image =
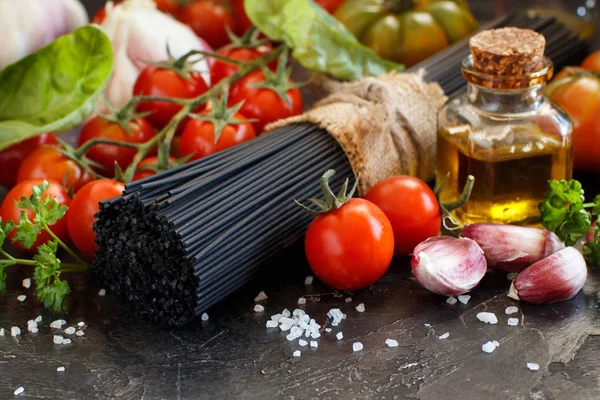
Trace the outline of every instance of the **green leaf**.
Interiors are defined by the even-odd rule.
[[[8,235],[14,228],[14,223],[11,221],[2,222],[2,218],[0,216],[0,247],[2,247]]]
[[[55,313],[67,312],[67,305],[65,301],[65,296],[70,293],[70,288],[67,281],[57,279],[52,284],[41,289],[38,287],[36,290],[36,295],[39,301],[43,303],[45,307],[51,309]]]
[[[28,217],[26,212],[23,209],[21,212],[21,217],[17,225],[17,228],[15,234],[12,239],[13,242],[19,242],[23,247],[27,248],[31,248],[36,241],[37,235],[41,233],[42,227],[38,224],[32,222]]]
[[[591,268],[596,268],[600,267],[600,242],[598,239],[598,230],[596,230],[593,242],[587,243],[584,244],[582,250],[587,266]]]
[[[108,37],[101,28],[95,25],[87,25],[59,38],[45,47],[0,71],[0,150],[31,137],[50,131],[64,131],[80,123],[94,110],[97,98],[103,90],[112,70],[113,58],[112,46]]]
[[[244,0],[245,9],[249,17],[257,28],[273,40],[283,42],[293,49],[293,56],[305,67],[312,70],[329,74],[337,78],[347,80],[355,80],[367,76],[377,76],[394,69],[402,69],[400,65],[380,58],[374,51],[364,46],[338,21],[311,0]]]
[[[595,215],[600,215],[600,195],[598,195],[594,198],[593,202],[593,206],[592,211]]]
[[[36,295],[39,301],[56,313],[66,311],[66,304],[63,298],[70,292],[70,288],[67,282],[60,280],[60,260],[55,256],[58,248],[58,241],[56,240],[39,246],[38,252],[33,258],[37,262],[34,272],[34,279],[36,283]]]
[[[60,205],[53,196],[49,196],[43,197],[43,193],[48,189],[49,184],[46,180],[40,185],[32,187],[32,195],[28,198],[22,196],[17,204],[19,208],[30,210],[35,213],[34,222],[36,224],[43,225],[45,224],[49,226],[54,225],[59,220],[63,218],[69,208],[65,205]]]

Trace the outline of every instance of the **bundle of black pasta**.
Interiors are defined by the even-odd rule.
[[[95,255],[94,268],[100,284],[119,296],[139,314],[166,325],[181,325],[195,317],[239,288],[254,277],[266,260],[302,237],[311,219],[309,215],[296,207],[292,200],[319,196],[318,180],[328,168],[338,171],[331,182],[332,188],[341,186],[345,178],[354,175],[349,160],[340,146],[327,132],[311,122],[284,127],[233,148],[128,185],[122,196],[102,203],[98,221],[95,226],[99,248]],[[586,44],[554,19],[534,17],[521,13],[502,18],[488,27],[513,26],[534,29],[544,34],[547,40],[547,55],[553,59],[557,68],[577,61],[586,52]],[[469,54],[468,41],[463,41],[413,68],[426,68],[426,80],[438,81],[448,95],[464,87],[460,66],[462,59]]]

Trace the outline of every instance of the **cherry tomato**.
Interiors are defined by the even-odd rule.
[[[229,106],[245,101],[239,112],[250,119],[257,119],[258,121],[253,123],[255,130],[258,134],[262,133],[266,125],[277,120],[301,114],[303,110],[303,102],[301,93],[298,88],[289,89],[285,94],[291,106],[290,107],[279,97],[277,93],[270,89],[251,87],[257,83],[263,83],[266,79],[264,73],[259,70],[255,70],[244,77],[232,85],[230,91]]]
[[[232,59],[245,62],[252,61],[262,57],[271,52],[273,49],[271,45],[263,45],[253,49],[249,48],[226,49],[228,48],[221,49],[217,51],[217,54]],[[233,64],[218,60],[214,60],[210,68],[211,85],[215,85],[223,79],[232,75],[238,70],[238,66]],[[277,59],[267,64],[272,71],[275,71],[277,67]]]
[[[19,222],[22,209],[18,208],[15,202],[20,201],[21,197],[31,197],[33,186],[38,186],[44,182],[44,179],[31,179],[20,182],[12,189],[8,193],[4,199],[0,208],[0,216],[3,221],[13,221],[15,225]],[[60,205],[65,205],[69,207],[71,203],[71,199],[65,189],[59,182],[48,180],[49,186],[42,196],[44,198],[51,196],[55,198]],[[64,242],[68,240],[67,223],[67,218],[69,211],[66,216],[58,221],[54,225],[50,226],[50,230],[60,239]],[[36,252],[38,246],[53,239],[47,232],[43,231],[38,234],[35,242],[31,248],[26,249],[18,242],[13,243],[14,246],[24,251],[32,253]],[[35,213],[30,210],[25,210],[29,219],[35,218]],[[7,236],[10,241],[14,236],[15,229]]]
[[[94,214],[99,213],[99,202],[118,196],[124,191],[124,184],[115,180],[107,179],[100,179],[86,184],[74,197],[66,218],[69,234],[76,247],[85,255],[92,258],[97,247],[95,242],[96,238],[96,234],[92,227],[95,220]]]
[[[127,143],[145,143],[154,137],[155,133],[154,128],[144,119],[135,119],[128,124],[130,132],[127,132],[118,124],[105,119],[100,116],[96,116],[87,122],[83,127],[78,140],[78,147],[92,139],[96,138],[101,139],[107,139]],[[134,148],[123,147],[115,145],[98,144],[91,147],[86,154],[88,158],[102,165],[104,169],[98,172],[106,176],[112,176],[114,172],[114,165],[116,161],[123,171],[130,165],[137,152]]]
[[[428,238],[438,234],[441,226],[441,218],[438,201],[435,195],[428,185],[419,179],[409,176],[392,176],[381,181],[371,188],[365,197],[366,200],[370,201],[379,207],[389,219],[394,232],[395,254],[399,256],[408,256],[417,245]]]
[[[139,169],[140,168],[149,165],[157,165],[158,161],[158,157],[154,157],[150,157],[143,160],[138,164],[138,170],[137,170],[133,176],[132,181],[135,181],[155,175],[157,173],[151,169]],[[171,162],[175,161],[174,157],[169,157],[169,161]]]
[[[179,14],[179,20],[185,24],[191,27],[194,32],[208,43],[212,48],[219,48],[228,44],[230,41],[226,28],[227,25],[232,32],[237,32],[236,26],[236,22],[230,11],[229,6],[221,1],[207,0],[196,0],[182,9]]]
[[[178,0],[154,0],[159,10],[165,13],[167,13],[177,17],[181,9],[180,4],[179,6]]]
[[[208,90],[208,86],[199,72],[191,72],[189,81],[185,79],[172,70],[153,66],[147,66],[138,77],[135,83],[133,93],[137,96],[143,95],[148,96],[155,96],[177,98],[195,98]],[[180,111],[181,106],[176,104],[162,101],[141,102],[137,107],[137,112],[153,112],[145,118],[157,128],[161,129]]]
[[[91,23],[101,25],[104,20],[106,16],[106,2],[101,8],[97,10],[92,19]],[[115,0],[117,1],[113,1],[114,5],[116,6],[123,1],[121,0]]]
[[[234,0],[232,5],[237,27],[237,35],[243,35],[253,24],[249,18],[245,10],[244,5],[244,0]]]
[[[326,10],[328,13],[333,14],[337,9],[346,0],[315,0],[315,4],[316,3]]]
[[[394,251],[394,237],[391,225],[384,213],[372,203],[363,199],[351,199],[339,209],[317,217],[310,224],[306,234],[305,243],[305,249],[309,264],[316,275],[327,284],[337,289],[353,291],[367,287],[376,282],[387,270],[391,262]]]
[[[252,139],[256,137],[252,124],[248,123],[240,124],[229,124],[224,127],[216,145],[214,127],[213,122],[191,119],[187,124],[183,133],[180,145],[180,152],[182,156],[193,154],[191,160],[195,160],[220,151]],[[234,117],[239,120],[247,120],[244,116],[238,113]],[[207,114],[211,111],[205,111],[199,114]]]
[[[584,69],[591,70],[591,71],[600,72],[600,50],[597,51],[591,54],[585,59],[581,65]]]
[[[16,184],[16,182],[18,167],[29,154],[35,150],[45,145],[58,144],[54,134],[50,133],[45,133],[26,140],[10,147],[0,152],[0,185],[10,188]]]
[[[37,149],[24,159],[17,173],[17,182],[19,183],[31,179],[42,179],[53,180],[64,184],[67,188],[72,185],[75,192],[95,178],[74,161],[64,156],[53,147],[47,146]]]

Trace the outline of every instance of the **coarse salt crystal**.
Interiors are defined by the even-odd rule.
[[[56,344],[61,344],[63,343],[65,339],[60,335],[54,335],[53,338],[53,342]]]
[[[36,317],[34,321],[37,323],[41,322],[42,320],[42,316],[40,315],[37,317]]]
[[[357,311],[361,313],[365,312],[365,308],[364,303],[360,303],[359,305],[355,307]]]
[[[333,320],[331,324],[333,326],[338,326],[341,321],[345,318],[345,316],[341,311],[340,309],[336,308],[335,309],[331,309],[328,313],[328,317],[332,318]]]
[[[453,305],[457,303],[458,300],[454,297],[448,297],[446,301],[449,305]]]
[[[325,328],[325,331],[328,332],[328,333],[332,331],[332,329],[330,328]]]
[[[203,313],[201,316],[201,320],[204,321],[208,321],[209,319],[209,317],[207,313]]]
[[[26,300],[27,296],[25,295],[19,295],[18,297],[17,295],[17,300],[20,302],[24,302]]]
[[[445,333],[440,336],[439,335],[439,339],[445,339],[449,337],[451,335],[447,332]]]
[[[261,304],[256,304],[253,309],[255,313],[256,312],[259,313],[264,312],[265,309],[264,306],[260,305]]]
[[[511,326],[517,326],[519,322],[519,319],[517,318],[509,318],[508,321],[508,325]]]
[[[299,318],[304,316],[305,315],[305,311],[301,309],[294,309],[294,311],[292,313],[293,316]]]
[[[299,345],[303,347],[309,344],[308,343],[308,342],[302,339],[300,339],[298,343]]]
[[[275,322],[279,322],[279,321],[282,316],[282,314],[275,314],[271,316],[271,320]]]
[[[535,371],[539,370],[540,367],[539,364],[535,363],[527,363],[527,368],[531,370]]]
[[[31,279],[29,278],[27,278],[22,280],[22,286],[25,288],[30,288],[31,286]]]
[[[357,352],[362,350],[363,348],[363,346],[361,342],[354,342],[352,346],[354,352]]]
[[[70,335],[74,334],[76,331],[77,330],[73,327],[69,327],[64,330],[64,332],[65,334]]]
[[[293,341],[298,338],[296,337],[298,336],[296,336],[291,333],[290,332],[287,336],[286,334],[286,339],[289,341]]]
[[[427,323],[425,323],[424,326],[427,327],[431,327],[431,324]]]
[[[260,291],[258,295],[255,297],[254,301],[257,302],[264,300],[268,298],[264,291]]]
[[[470,295],[460,295],[462,296],[458,296],[458,301],[461,303],[466,305],[469,301],[471,297]]]
[[[305,279],[304,284],[307,285],[311,285],[313,281],[313,276],[307,276]]]
[[[491,342],[496,346],[497,347],[498,347],[500,343],[497,341],[495,340]]]
[[[75,333],[77,334],[75,335],[80,337],[84,335],[85,334],[83,330],[79,330]]]
[[[0,336],[5,336],[5,332],[4,328],[0,328]]]
[[[306,304],[306,298],[302,297],[300,297],[297,302],[299,305],[303,305]]]
[[[98,296],[105,296],[106,294],[106,290],[104,289],[100,289],[98,293]]]
[[[293,352],[293,357],[300,357],[301,355],[301,351],[297,350]]]
[[[21,335],[21,329],[19,327],[13,326],[15,327],[11,327],[11,336],[15,337],[19,335]]]
[[[57,367],[57,372],[63,372],[65,371],[65,367],[63,366],[59,366],[61,367]]]
[[[56,320],[54,321],[50,324],[50,328],[59,329],[63,328],[62,327],[63,324],[64,326],[67,322],[66,321],[61,319],[62,320]]]
[[[346,303],[348,303],[352,302],[352,298],[351,297],[347,297],[345,300]]]
[[[266,327],[269,328],[276,328],[278,327],[278,323],[276,321],[270,320],[266,322]]]
[[[24,387],[20,386],[22,387],[17,388],[14,392],[14,395],[19,395],[23,393],[24,391]]]
[[[318,348],[318,342],[316,341],[310,341],[310,347],[317,348]]]
[[[387,338],[389,339],[386,339],[385,343],[388,347],[392,348],[394,347],[398,347],[398,342],[396,340]]]
[[[343,338],[343,334],[342,332],[338,332],[336,335],[336,337],[338,340],[342,340]]]
[[[287,331],[291,329],[292,325],[283,323],[284,324],[279,325],[280,330],[283,331]]]
[[[487,353],[491,353],[495,350],[497,346],[491,340],[483,345],[482,346],[482,350]]]
[[[83,327],[85,326],[85,322],[81,321],[77,323],[78,328],[79,327]]]
[[[321,335],[318,331],[316,332],[312,332],[311,334],[311,338],[316,339],[320,337]]]
[[[67,339],[69,338],[65,339],[62,341],[62,344],[70,344],[72,342],[71,339]]]
[[[282,316],[288,318],[291,316],[291,312],[287,309],[284,309],[282,312]]]
[[[37,333],[38,331],[38,327],[37,323],[33,320],[29,320],[27,324],[27,330],[33,333]]]
[[[505,309],[505,314],[507,315],[511,315],[516,313],[520,310],[516,307],[514,306],[510,306]]]
[[[497,324],[498,320],[494,313],[486,312],[481,312],[476,315],[479,320],[485,323],[493,324]]]

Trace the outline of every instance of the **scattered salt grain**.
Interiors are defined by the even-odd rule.
[[[498,347],[500,343],[497,341],[495,340],[491,342],[496,346],[497,347]]]
[[[85,334],[83,330],[79,330],[76,332],[76,336],[80,337],[84,335]]]
[[[328,333],[332,331],[332,329],[330,328],[325,328],[325,331],[328,332]]]
[[[487,353],[492,353],[496,348],[497,347],[494,342],[490,341],[482,345],[482,350]]]
[[[512,273],[507,274],[507,279],[512,281],[513,280],[520,274],[516,272],[514,272]]]
[[[62,327],[63,324],[64,326],[67,322],[66,321],[61,319],[62,320],[56,320],[54,321],[50,324],[50,328],[59,329],[63,328]]]
[[[448,297],[446,301],[449,305],[453,305],[457,303],[458,300],[454,297]]]
[[[11,327],[11,336],[15,337],[19,335],[21,335],[21,329],[18,327],[15,326]]]
[[[307,285],[311,285],[313,281],[313,276],[307,276],[305,279],[304,284]]]
[[[14,395],[21,395],[24,391],[24,386],[23,388],[22,386],[18,388],[14,391]]]
[[[293,352],[293,357],[299,357],[301,356],[301,352],[298,350],[297,350]]]
[[[83,328],[85,326],[85,322],[81,321],[77,323],[77,326],[81,328]]]
[[[469,301],[471,297],[470,295],[460,295],[462,296],[458,296],[458,301],[461,303],[466,305]]]
[[[65,371],[65,367],[63,366],[59,366],[61,367],[57,367],[57,372],[63,372]]]
[[[27,278],[22,280],[22,286],[27,289],[31,287],[31,279],[29,278]]]
[[[309,344],[308,343],[308,342],[302,339],[300,339],[298,343],[299,345],[303,347]]]
[[[306,304],[306,298],[302,297],[300,297],[297,302],[299,305],[303,305]]]
[[[70,335],[75,334],[76,330],[74,327],[69,327],[64,330],[64,332],[65,334]]]
[[[20,302],[24,302],[26,300],[27,296],[25,295],[19,295],[18,297],[17,295],[17,300]]]
[[[331,324],[333,327],[338,326],[341,321],[345,318],[345,316],[341,311],[340,309],[336,308],[335,309],[331,309],[328,313],[328,317],[332,318],[333,320]]]
[[[255,297],[254,301],[257,302],[264,300],[266,300],[268,298],[264,291],[260,291],[258,295]]]
[[[361,313],[365,312],[365,308],[364,303],[360,303],[359,305],[355,307],[357,311]]]
[[[358,342],[354,342],[352,346],[354,352],[362,351],[363,347],[362,343]]]
[[[529,370],[536,371],[540,369],[539,364],[535,363],[527,363],[527,367]]]
[[[98,296],[105,296],[106,294],[106,290],[104,289],[100,289],[98,293]]]
[[[343,334],[342,332],[338,332],[336,335],[336,337],[338,340],[342,340],[343,338]]]
[[[316,341],[310,341],[310,347],[317,348],[318,348],[318,342]]]
[[[287,309],[284,309],[282,312],[282,316],[288,318],[291,316],[291,312]]]
[[[56,344],[61,344],[63,343],[65,339],[60,335],[54,335],[53,338],[53,342]]]
[[[445,339],[449,337],[451,335],[447,332],[445,333],[440,336],[439,335],[439,339]]]
[[[27,328],[29,332],[36,333],[38,332],[38,327],[37,322],[36,322],[33,320],[29,320],[27,323]]]
[[[64,339],[62,343],[63,344],[70,344],[72,342],[71,339]]]
[[[266,322],[266,327],[269,328],[277,328],[279,326],[277,321],[270,320]]]
[[[497,324],[498,320],[495,314],[490,312],[481,312],[476,315],[479,320],[485,323],[493,324]]]
[[[519,319],[517,318],[509,318],[508,321],[508,325],[511,326],[517,326],[519,322]]]
[[[256,304],[254,307],[253,311],[259,313],[264,312],[265,309],[264,306],[260,305],[261,304]]]
[[[396,340],[387,338],[389,339],[386,339],[385,343],[388,347],[392,348],[394,347],[398,347],[398,342]]]
[[[431,324],[427,323],[425,323],[424,326],[427,327],[431,327]]]
[[[351,297],[347,297],[346,299],[345,297],[345,302],[348,303],[352,302],[352,298]]]
[[[4,328],[0,328],[0,336],[5,336],[5,332]]]
[[[40,315],[37,317],[36,317],[34,321],[37,323],[41,322],[42,320],[42,316]]]
[[[505,309],[505,314],[508,315],[514,314],[518,312],[520,310],[516,307],[514,306],[510,306]]]
[[[209,317],[207,313],[203,313],[201,316],[201,320],[204,321],[208,321],[209,319]]]
[[[301,309],[295,309],[292,313],[293,316],[299,318],[305,315],[305,311]]]
[[[279,325],[280,330],[283,331],[287,331],[291,329],[292,325],[288,324],[283,324]]]

